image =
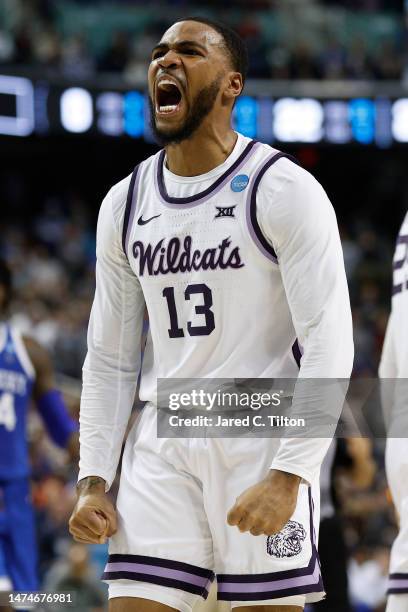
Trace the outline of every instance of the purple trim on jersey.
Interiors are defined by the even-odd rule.
[[[303,353],[302,349],[299,343],[298,339],[296,339],[292,347],[292,353],[295,360],[299,369],[300,369],[301,365],[301,360]]]
[[[164,181],[163,172],[165,153],[164,149],[156,158],[154,175],[157,194],[163,204],[171,205],[172,208],[190,208],[202,203],[220,191],[228,181],[234,172],[238,172],[243,165],[247,162],[249,158],[261,144],[255,140],[251,140],[244,150],[232,165],[211,185],[206,189],[193,196],[180,198],[174,197],[170,197],[167,192]]]
[[[393,285],[392,290],[392,296],[393,296],[401,292],[403,288],[403,284],[399,284],[397,285]]]
[[[278,263],[277,255],[273,247],[264,236],[257,220],[256,207],[256,197],[259,184],[263,176],[270,167],[280,159],[283,157],[287,158],[296,163],[298,162],[290,155],[282,152],[278,152],[271,155],[264,164],[259,167],[254,177],[253,178],[251,187],[248,193],[246,205],[246,219],[250,234],[257,247],[271,261],[276,264]]]
[[[408,573],[390,573],[388,581],[387,594],[399,594],[408,593]]]
[[[133,171],[128,191],[125,210],[122,233],[122,247],[126,256],[130,233],[133,223],[137,202],[136,202],[138,190],[138,185],[140,176],[140,172],[139,172],[141,164],[138,164]]]
[[[145,556],[125,554],[110,554],[102,578],[104,580],[127,579],[146,582],[168,586],[196,594],[206,598],[211,584],[214,579],[214,574],[212,571],[185,563],[176,561]]]
[[[310,538],[312,554],[309,562],[306,567],[269,573],[248,575],[242,574],[225,574],[217,575],[218,589],[218,599],[228,601],[258,601],[314,592],[323,592],[324,588],[320,571],[320,564],[316,546],[316,539],[313,520],[313,512],[314,508],[310,486],[308,490],[310,523]]]
[[[405,256],[404,258],[393,263],[393,270],[396,270],[402,268],[406,261]]]

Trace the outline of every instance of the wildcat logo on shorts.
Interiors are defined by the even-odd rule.
[[[306,532],[303,526],[299,523],[290,519],[283,529],[278,533],[272,536],[268,536],[267,541],[267,553],[272,556],[278,558],[297,556],[302,550],[302,543],[306,537]]]

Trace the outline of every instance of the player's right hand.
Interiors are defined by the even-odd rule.
[[[83,491],[79,490],[79,496],[76,504],[69,521],[69,531],[77,542],[88,544],[91,543],[103,543],[117,531],[117,521],[116,512],[112,503],[104,490],[90,490],[85,488]]]

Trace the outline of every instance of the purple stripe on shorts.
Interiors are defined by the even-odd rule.
[[[255,583],[270,582],[298,577],[302,577],[311,574],[318,556],[315,548],[313,546],[312,550],[312,554],[308,565],[304,567],[259,574],[217,574],[217,581],[221,583]]]
[[[107,572],[103,573],[102,578],[103,581],[108,582],[119,580],[130,580],[136,582],[144,582],[177,589],[190,593],[198,595],[205,599],[207,598],[211,582],[210,580],[205,588],[181,581],[158,576],[132,572],[121,571],[119,572]]]
[[[137,563],[151,566],[155,566],[173,569],[204,577],[212,580],[215,576],[213,571],[184,562],[161,558],[143,555],[139,555],[118,553],[111,553],[108,558],[109,563],[123,562],[130,563]]]
[[[286,570],[282,570],[269,573],[255,574],[217,574],[218,583],[252,584],[269,583],[300,578],[301,577],[310,576],[318,563],[319,566],[319,560],[316,545],[316,539],[313,520],[313,501],[311,493],[311,487],[308,487],[309,517],[309,533],[311,549],[311,557],[307,566],[303,567]]]
[[[388,589],[396,588],[400,589],[404,589],[408,590],[408,579],[404,580],[389,580],[388,583]]]
[[[395,579],[399,580],[400,579],[404,580],[408,580],[408,573],[406,572],[401,572],[397,573],[390,573],[389,575],[389,579],[391,580]]]
[[[189,573],[167,568],[162,568],[157,566],[153,566],[145,564],[124,562],[111,562],[106,565],[105,570],[106,573],[119,572],[125,571],[158,576],[193,584],[204,588],[208,585],[209,579],[204,577],[202,577]]]
[[[245,583],[239,582],[235,583],[227,582],[218,582],[218,593],[237,593],[237,599],[239,599],[238,595],[244,593],[255,593],[272,592],[294,588],[305,586],[313,584],[318,584],[320,580],[320,569],[317,559],[316,559],[313,573],[310,573],[304,576],[297,576],[290,578],[279,580],[273,580],[265,582]]]
[[[389,594],[408,593],[408,573],[390,573],[387,588],[387,593]]]
[[[262,144],[252,139],[248,144],[244,150],[234,163],[207,189],[193,196],[180,198],[174,197],[170,197],[167,192],[164,184],[163,171],[165,152],[163,151],[156,157],[154,174],[155,178],[155,185],[157,194],[163,204],[168,205],[172,208],[190,208],[200,204],[212,197],[222,189],[228,181],[233,173],[238,172],[241,168],[261,145]]]

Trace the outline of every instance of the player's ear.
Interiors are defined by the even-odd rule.
[[[238,72],[230,72],[228,75],[227,85],[224,91],[225,98],[230,102],[235,102],[236,98],[241,94],[243,87],[243,82],[242,75]]]

